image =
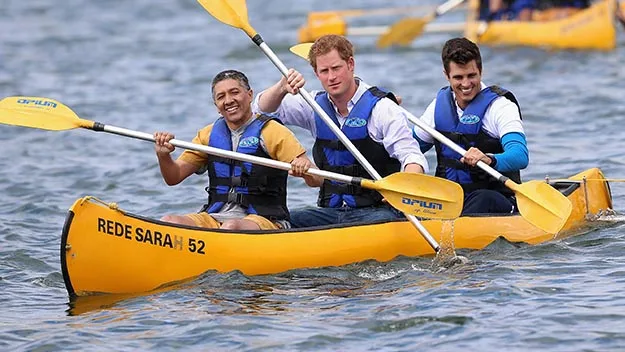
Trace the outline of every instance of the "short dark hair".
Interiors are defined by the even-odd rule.
[[[465,65],[475,59],[480,74],[482,71],[482,61],[480,51],[477,45],[473,42],[465,38],[453,38],[446,42],[443,47],[441,56],[445,71],[445,72],[449,72],[450,61],[461,65]]]
[[[211,92],[214,96],[214,89],[217,83],[227,79],[233,79],[239,82],[240,85],[250,91],[250,85],[247,77],[242,72],[235,70],[225,70],[220,72],[216,75],[212,81]]]

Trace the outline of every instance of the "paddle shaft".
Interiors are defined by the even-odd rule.
[[[335,14],[339,16],[347,18],[350,17],[380,16],[397,15],[404,15],[407,13],[421,11],[431,11],[433,7],[432,5],[419,5],[417,6],[397,7],[389,8],[367,9],[338,10],[334,11],[328,11],[312,13],[313,14],[323,15],[326,14]]]
[[[429,33],[440,33],[459,32],[463,32],[466,26],[465,22],[459,22],[455,23],[430,23],[425,26],[424,32]],[[347,28],[346,33],[347,36],[378,36],[388,32],[391,26],[364,26],[362,27]]]
[[[445,145],[461,155],[465,156],[464,155],[467,151],[458,145],[436,130],[422,121],[412,116],[408,116],[408,120],[420,128]],[[497,171],[487,164],[482,161],[478,161],[477,166],[498,180],[504,183],[510,179]]]
[[[380,180],[382,177],[339,128],[304,88],[300,88],[299,93],[303,98],[323,120],[325,123],[366,170],[374,180]],[[246,31],[251,38],[286,78],[288,74],[288,69],[271,49],[264,41],[258,33],[252,36]],[[414,215],[404,214],[408,219],[418,230],[424,238],[436,252],[440,252],[440,246],[434,238],[429,234],[427,230],[418,220]]]
[[[376,191],[380,193],[392,207],[411,215],[427,216],[436,219],[455,219],[460,215],[462,207],[462,190],[457,183],[424,174],[397,172],[377,181],[361,177],[349,176],[313,168],[306,171],[307,174]],[[0,123],[11,125],[57,131],[82,128],[100,132],[105,132],[155,142],[154,135],[113,126],[108,126],[102,123],[79,118],[71,109],[60,102],[47,98],[14,96],[0,100]],[[183,142],[172,138],[169,144],[225,158],[227,163],[236,160],[288,171],[294,170],[290,163],[273,160],[269,158],[249,155],[230,150],[225,150],[202,144]]]
[[[168,142],[176,147],[203,152],[208,154],[237,160],[257,164],[264,166],[283,170],[287,171],[291,170],[291,164],[285,162],[236,152],[179,140],[173,139]],[[119,127],[111,126],[96,122],[93,127],[83,126],[80,127],[89,128],[95,131],[104,132],[130,137],[147,141],[155,142],[153,135],[148,133],[136,131]],[[307,174],[318,176],[336,181],[353,184],[353,185],[362,186],[363,178],[349,176],[318,169],[310,168],[307,172]]]
[[[465,1],[466,0],[449,0],[444,3],[438,6],[435,11],[433,17],[435,18],[444,14],[448,12]]]

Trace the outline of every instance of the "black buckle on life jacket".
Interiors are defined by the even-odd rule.
[[[237,176],[231,177],[231,185],[234,186],[247,187],[248,183],[248,179],[247,175],[242,175],[244,176]]]
[[[447,132],[449,133],[445,133],[449,139],[455,143],[458,143],[462,141],[463,135],[457,132]]]
[[[363,193],[363,189],[362,187],[350,184],[336,183],[332,181],[327,181],[327,179],[325,184],[324,182],[324,188],[330,193],[339,194],[344,195],[342,194],[353,195],[358,195]]]
[[[218,157],[213,157],[215,162],[220,163],[231,165],[233,165],[235,161],[235,160],[230,158],[220,157],[216,156]]]
[[[361,187],[353,185],[354,184],[347,184],[346,186],[346,190],[347,194],[354,195],[360,194],[362,192],[356,192],[362,189]]]
[[[238,204],[242,204],[244,194],[240,193],[237,193],[231,192],[229,193],[228,194],[228,202],[232,202]]]

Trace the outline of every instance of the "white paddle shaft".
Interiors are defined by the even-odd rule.
[[[424,32],[429,33],[438,33],[459,32],[463,32],[466,26],[465,22],[459,22],[455,23],[429,23],[424,27]],[[391,26],[365,26],[361,27],[347,28],[346,33],[347,36],[378,36],[388,32]]]
[[[412,116],[408,116],[408,120],[429,134],[437,140],[453,150],[464,157],[467,151],[430,126],[424,122],[419,119]],[[504,182],[509,179],[497,171],[493,168],[482,161],[478,161],[477,166],[497,179],[502,182]]]
[[[266,166],[287,171],[291,170],[291,164],[284,162],[257,156],[240,153],[184,141],[173,139],[168,142],[177,147],[203,152],[208,154]],[[153,135],[146,133],[108,125],[103,125],[102,131],[148,141],[155,142]],[[359,182],[359,178],[317,169],[311,168],[306,172],[309,174],[345,183]]]
[[[464,2],[464,0],[450,0],[440,5],[436,8],[436,15],[434,16],[439,16],[444,14],[452,9],[457,6]]]

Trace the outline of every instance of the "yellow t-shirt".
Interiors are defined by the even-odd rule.
[[[272,120],[267,122],[263,127],[261,131],[261,144],[272,159],[289,163],[306,151],[291,131],[280,123]],[[202,168],[208,161],[208,155],[204,152],[189,150],[185,150],[178,159],[192,164]],[[198,131],[196,135],[191,142],[207,146],[213,126],[212,123]]]

